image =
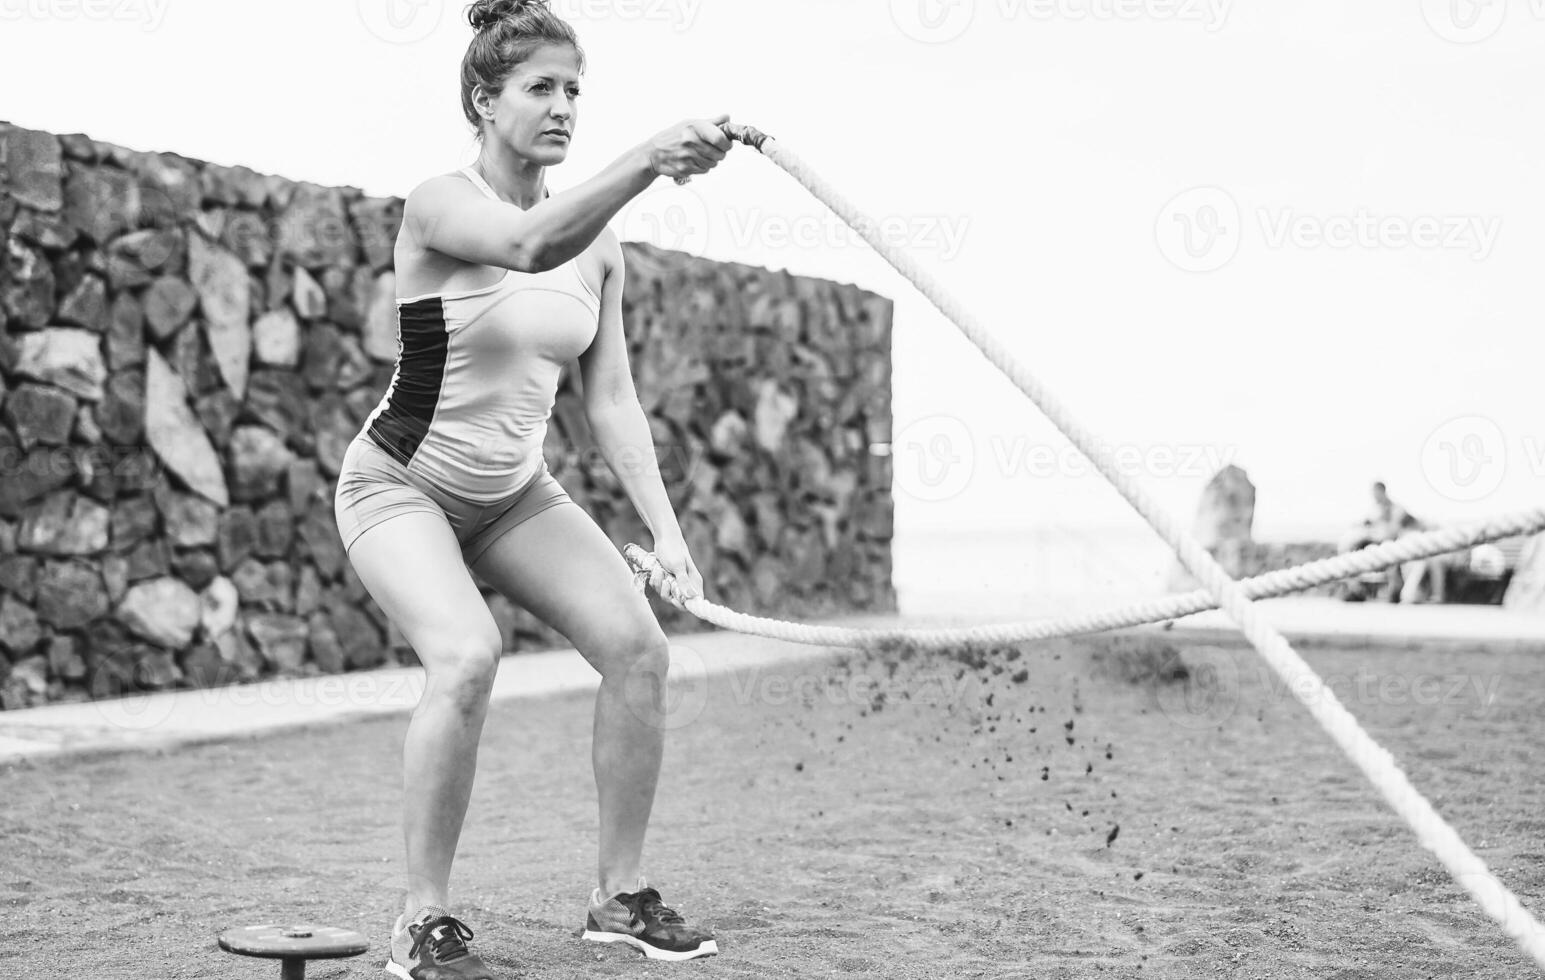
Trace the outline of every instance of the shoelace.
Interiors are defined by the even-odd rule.
[[[641,913],[652,914],[660,923],[668,925],[684,924],[685,920],[677,911],[664,905],[658,892],[653,889],[647,889],[639,893]]]
[[[421,948],[427,944],[433,963],[440,964],[453,962],[471,954],[464,943],[474,938],[474,932],[461,921],[451,916],[446,915],[430,919],[414,932],[415,940],[409,951],[410,958],[417,956]]]

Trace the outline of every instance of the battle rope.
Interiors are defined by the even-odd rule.
[[[743,614],[698,596],[682,599],[678,585],[653,554],[630,542],[622,551],[634,572],[634,586],[642,592],[647,582],[666,600],[714,625],[737,632],[804,644],[868,648],[899,641],[924,649],[1007,644],[1106,631],[1168,621],[1217,608],[1217,603],[1206,589],[1159,598],[1119,608],[1055,618],[964,627],[928,628],[860,628],[797,623]],[[1409,535],[1401,539],[1239,581],[1249,599],[1271,598],[1484,543],[1545,530],[1545,507],[1497,517],[1483,522]]]
[[[875,225],[790,150],[756,130],[736,123],[723,127],[728,135],[759,150],[832,210],[939,309],[1082,452],[1172,549],[1217,605],[1238,625],[1248,640],[1330,736],[1449,871],[1452,877],[1526,954],[1545,971],[1545,930],[1410,782],[1392,755],[1373,740],[1283,636],[1262,618],[1242,584],[1231,579],[1218,562],[1117,465],[1114,455],[1089,429],[957,301],[944,290],[909,254],[888,244],[876,233]]]

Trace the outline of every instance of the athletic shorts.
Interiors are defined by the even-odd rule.
[[[446,491],[412,473],[363,434],[352,441],[345,454],[337,482],[334,501],[336,522],[346,551],[364,531],[399,514],[414,512],[430,513],[444,517],[460,544],[465,563],[471,566],[500,535],[546,509],[572,500],[544,464],[526,485],[493,502],[469,501]]]

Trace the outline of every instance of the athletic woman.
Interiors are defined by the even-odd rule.
[[[545,193],[545,170],[564,161],[576,130],[583,55],[572,28],[538,0],[477,0],[467,14],[476,33],[461,67],[462,105],[482,144],[475,164],[428,180],[409,194],[394,254],[400,351],[389,388],[347,450],[337,485],[334,510],[349,559],[368,591],[412,646],[426,670],[426,688],[407,729],[404,751],[404,827],[408,878],[405,908],[393,931],[388,972],[412,980],[480,980],[493,976],[468,945],[474,932],[448,911],[448,880],[473,782],[478,744],[503,639],[468,570],[563,634],[601,675],[593,726],[593,765],[599,804],[598,881],[585,920],[585,939],[631,944],[653,958],[685,959],[717,952],[712,935],[683,921],[640,876],[641,853],[661,763],[667,640],[614,544],[548,472],[541,449],[562,366],[577,358],[587,419],[596,443],[652,534],[652,547],[682,599],[703,589],[657,469],[617,462],[655,457],[650,430],[632,383],[622,322],[623,255],[606,222],[661,175],[683,180],[717,166],[730,147],[721,118],[683,122],[634,147],[594,177],[559,194]]]

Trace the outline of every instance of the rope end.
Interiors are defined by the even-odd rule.
[[[761,152],[766,141],[773,138],[753,127],[744,124],[732,123],[724,123],[722,127],[727,136]]]

